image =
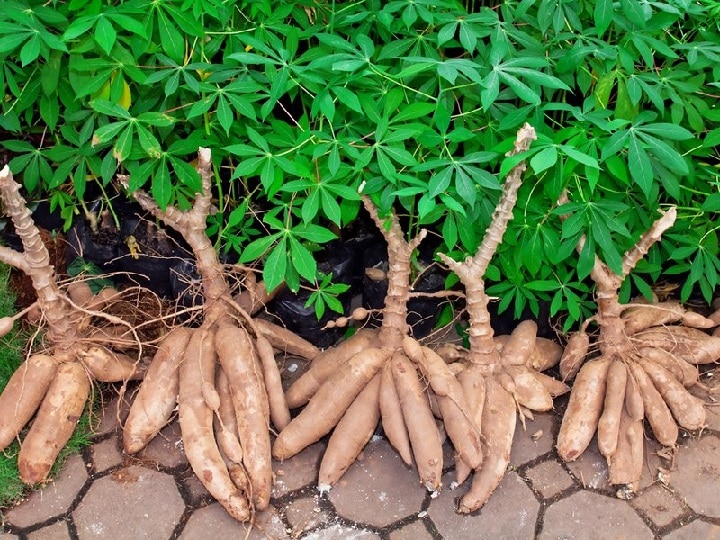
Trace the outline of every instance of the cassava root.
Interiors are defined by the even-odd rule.
[[[0,261],[15,267],[30,277],[38,299],[28,310],[37,324],[44,324],[46,329],[43,342],[14,373],[0,397],[0,452],[21,435],[26,425],[31,422],[30,428],[21,443],[18,463],[21,480],[30,484],[44,482],[58,455],[72,434],[85,408],[93,381],[123,382],[143,376],[139,362],[142,345],[131,324],[117,317],[101,312],[111,307],[123,295],[116,291],[93,294],[86,282],[73,282],[65,287],[58,285],[48,252],[9,168],[5,166],[0,172],[0,196],[22,242],[23,251],[19,252],[7,247],[0,247]],[[138,353],[133,357],[122,353],[113,339],[104,339],[99,333],[103,327],[95,326],[101,322],[122,326],[130,330],[123,351]],[[8,331],[20,314],[2,319],[0,331]]]
[[[598,310],[593,319],[599,327],[597,345],[600,357],[587,360],[591,340],[586,332],[587,320],[581,330],[570,338],[560,363],[560,370],[564,379],[576,377],[557,440],[558,455],[565,461],[574,461],[584,452],[596,431],[598,436],[598,448],[608,461],[610,483],[627,485],[631,490],[636,487],[642,475],[643,455],[643,439],[642,420],[646,419],[655,438],[664,446],[676,446],[680,428],[698,430],[705,426],[706,414],[704,404],[687,390],[699,381],[696,365],[720,360],[720,341],[702,331],[715,325],[713,320],[685,310],[678,302],[651,303],[644,301],[623,306],[618,299],[618,290],[624,279],[649,249],[674,222],[676,213],[672,207],[665,212],[623,257],[621,274],[614,273],[597,256],[591,275],[597,286]]]
[[[124,427],[124,448],[127,453],[139,452],[170,419],[177,404],[184,448],[192,469],[211,494],[238,521],[247,521],[269,504],[272,478],[270,432],[272,423],[277,431],[289,424],[290,415],[282,388],[273,348],[311,358],[319,352],[317,348],[284,329],[249,316],[271,295],[260,290],[253,277],[248,280],[248,291],[233,298],[217,255],[204,229],[210,207],[211,159],[210,150],[200,148],[197,168],[202,181],[202,192],[197,194],[192,209],[183,212],[171,205],[162,211],[142,190],[132,194],[142,207],[178,231],[192,249],[201,278],[203,297],[203,319],[200,328],[176,328],[161,343],[133,404]]]

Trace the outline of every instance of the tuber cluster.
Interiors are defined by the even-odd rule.
[[[720,359],[720,338],[708,335],[702,330],[715,326],[715,321],[692,312],[673,302],[649,302],[642,300],[623,305],[618,301],[618,291],[623,280],[650,248],[674,222],[676,213],[673,207],[665,212],[623,257],[621,274],[612,271],[597,257],[591,275],[597,286],[598,312],[593,318],[599,329],[597,341],[599,355],[589,360],[590,338],[586,331],[587,324],[569,340],[560,363],[561,376],[566,379],[575,378],[557,441],[557,452],[564,461],[573,461],[583,453],[597,432],[598,449],[608,462],[610,483],[625,485],[632,490],[642,477],[644,458],[644,418],[648,421],[655,438],[664,446],[675,447],[680,429],[697,430],[705,426],[706,412],[704,403],[687,390],[698,382],[698,364],[712,363]]]
[[[192,210],[183,211],[171,206],[162,211],[145,192],[137,191],[132,194],[142,207],[178,231],[192,249],[202,284],[203,301],[203,320],[198,328],[178,327],[169,333],[159,346],[130,410],[123,428],[124,451],[131,454],[140,451],[170,419],[177,406],[185,453],[194,472],[215,499],[238,521],[252,520],[254,511],[266,508],[269,503],[272,480],[270,430],[270,422],[280,431],[290,422],[290,415],[284,397],[273,346],[311,359],[319,353],[318,349],[291,333],[266,321],[251,318],[252,312],[262,304],[253,282],[237,298],[233,297],[217,255],[204,229],[210,207],[211,157],[209,149],[200,148],[197,169],[200,174],[203,191],[197,195]]]
[[[65,289],[59,286],[46,247],[8,166],[0,170],[0,196],[22,242],[23,251],[19,252],[7,247],[0,247],[0,261],[15,267],[30,277],[38,299],[27,311],[34,313],[38,324],[47,329],[41,344],[13,374],[0,397],[0,452],[21,435],[26,425],[34,418],[27,432],[22,439],[18,461],[20,477],[26,484],[44,482],[61,449],[65,446],[84,410],[94,381],[122,382],[143,377],[139,362],[141,342],[131,324],[105,312],[123,296],[112,289],[105,289],[95,296],[85,282],[74,282]],[[24,312],[2,322],[3,329],[7,331],[12,327],[12,320],[21,316]],[[134,349],[138,350],[135,357],[125,354]]]

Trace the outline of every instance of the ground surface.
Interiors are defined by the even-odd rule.
[[[271,508],[258,515],[253,528],[235,522],[210,497],[188,467],[176,423],[167,427],[138,457],[127,457],[120,451],[116,401],[107,405],[93,446],[69,459],[57,479],[16,507],[3,510],[0,519],[0,540],[32,539],[57,540],[70,538],[157,539],[195,539],[220,538],[337,540],[511,539],[600,539],[617,538],[720,539],[720,409],[710,408],[708,428],[698,436],[684,436],[674,465],[657,454],[659,448],[648,441],[646,473],[638,494],[628,500],[618,499],[616,490],[607,486],[607,468],[594,446],[574,464],[561,464],[552,447],[559,425],[558,413],[538,415],[524,430],[518,427],[511,458],[511,468],[497,492],[477,515],[457,516],[453,507],[466,486],[452,491],[452,466],[445,475],[444,490],[434,499],[420,488],[415,471],[405,466],[383,438],[376,437],[334,490],[319,498],[314,480],[324,443],[317,443],[285,463],[275,463],[276,478]],[[706,382],[720,388],[712,376]]]

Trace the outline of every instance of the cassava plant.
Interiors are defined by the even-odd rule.
[[[705,427],[706,415],[704,403],[687,390],[698,383],[698,365],[713,363],[720,359],[720,338],[711,336],[700,330],[716,326],[714,321],[699,314],[685,310],[678,302],[652,302],[642,298],[629,303],[621,303],[617,295],[622,283],[648,251],[673,224],[676,218],[676,210],[672,207],[665,211],[624,255],[620,272],[615,272],[597,257],[591,273],[597,292],[597,313],[583,324],[583,328],[570,338],[560,363],[560,374],[567,379],[575,377],[567,409],[564,414],[557,442],[558,455],[565,461],[574,461],[586,450],[596,432],[599,452],[607,459],[611,484],[625,484],[631,490],[637,486],[643,472],[644,442],[643,419],[647,420],[657,441],[668,447],[676,447],[679,427],[693,431]],[[589,322],[597,323],[597,339],[592,349],[586,329]],[[588,353],[595,350],[598,355],[591,358]],[[583,237],[577,249],[582,251]]]
[[[464,287],[466,308],[469,318],[468,336],[470,351],[463,351],[461,364],[455,371],[468,405],[472,420],[481,434],[482,448],[482,460],[476,465],[464,460],[460,454],[456,459],[456,482],[461,483],[474,471],[471,489],[461,498],[459,512],[468,513],[476,510],[485,504],[501,481],[508,466],[517,415],[532,417],[532,411],[549,411],[553,405],[553,398],[568,391],[568,386],[540,372],[553,366],[560,358],[560,350],[536,337],[537,326],[534,321],[525,321],[519,324],[509,337],[495,338],[488,309],[489,295],[485,292],[484,277],[487,268],[512,218],[518,192],[526,166],[524,160],[509,171],[505,181],[501,197],[485,235],[475,254],[459,263],[441,252],[439,256],[459,278]],[[507,156],[526,153],[536,137],[535,130],[527,124],[518,131],[514,148]]]
[[[133,357],[126,354],[128,348],[143,346],[131,323],[104,312],[122,297],[117,291],[106,289],[94,296],[86,282],[73,282],[66,289],[59,286],[45,246],[9,168],[5,166],[0,173],[0,194],[5,210],[12,220],[23,247],[23,252],[0,246],[0,260],[27,274],[31,279],[38,298],[32,306],[17,315],[0,320],[3,333],[12,329],[13,321],[29,311],[34,311],[36,319],[45,330],[43,341],[13,374],[0,397],[0,449],[4,449],[23,433],[24,427],[32,420],[30,427],[22,439],[18,461],[20,476],[25,483],[34,484],[45,480],[56,458],[72,434],[85,408],[94,381],[123,382],[142,377],[138,355]]]
[[[150,196],[141,190],[131,192],[141,206],[181,234],[192,250],[202,282],[203,322],[198,328],[177,327],[162,341],[142,383],[123,428],[124,450],[131,454],[140,451],[170,419],[177,405],[185,452],[195,473],[211,494],[236,520],[245,521],[252,519],[255,511],[267,508],[272,482],[270,432],[270,422],[280,431],[290,422],[290,416],[284,396],[272,345],[311,359],[319,352],[314,346],[269,322],[251,319],[250,313],[263,302],[255,300],[256,289],[252,281],[235,302],[215,248],[205,233],[206,222],[211,206],[212,161],[210,149],[200,148],[197,167],[202,183],[202,191],[197,194],[192,208],[184,212],[171,205],[162,210]],[[120,181],[127,187],[131,180],[124,176]]]
[[[325,491],[335,484],[354,461],[371,437],[381,417],[386,435],[406,463],[411,463],[414,455],[422,484],[429,490],[440,489],[443,463],[441,439],[415,366],[406,353],[406,341],[412,343],[411,353],[414,359],[424,358],[423,349],[410,337],[407,322],[407,304],[410,294],[411,256],[426,234],[424,230],[408,241],[396,215],[392,212],[387,220],[381,218],[374,203],[366,196],[363,200],[366,209],[386,240],[388,247],[387,289],[380,330],[362,329],[337,347],[329,349],[314,359],[310,367],[285,393],[290,408],[306,406],[278,436],[273,445],[273,456],[280,460],[289,458],[334,429],[320,465],[318,484],[320,490]],[[447,398],[447,406],[456,409],[458,432],[448,430],[458,449],[473,464],[480,459],[480,436],[470,421],[460,391]]]
[[[483,289],[482,275],[512,215],[516,192],[525,166],[523,161],[510,171],[496,215],[476,258],[464,265],[445,258],[466,285],[466,297],[471,318],[470,337],[472,347],[466,366],[457,364],[452,369],[437,352],[413,339],[407,324],[407,301],[413,294],[410,289],[411,256],[427,231],[407,241],[394,213],[386,224],[369,198],[363,198],[365,207],[381,231],[388,245],[388,288],[379,331],[363,329],[336,348],[329,349],[315,359],[308,370],[286,392],[289,407],[307,406],[279,435],[273,446],[273,455],[278,459],[288,458],[334,429],[320,465],[318,485],[321,491],[329,489],[353,462],[372,435],[380,421],[388,439],[408,465],[414,459],[422,484],[429,490],[439,490],[443,466],[442,443],[433,414],[440,418],[456,452],[456,463],[462,482],[471,470],[477,470],[473,491],[465,499],[461,511],[473,511],[485,502],[503,476],[509,457],[509,442],[513,439],[516,410],[547,410],[552,407],[552,397],[568,390],[565,385],[535,372],[559,361],[559,347],[537,346],[534,325],[526,325],[510,337],[503,349],[502,363],[497,351],[487,309],[488,298]],[[526,151],[535,137],[534,129],[526,125],[518,134],[512,156]],[[491,418],[481,420],[483,407]],[[488,379],[487,403],[483,376]],[[465,368],[458,377],[454,368]]]

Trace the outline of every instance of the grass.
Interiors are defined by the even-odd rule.
[[[0,454],[0,508],[10,506],[24,497],[30,489],[20,480],[17,464],[17,457],[20,446],[16,440]],[[24,359],[25,348],[30,338],[29,334],[18,329],[17,323],[15,329],[4,337],[0,338],[0,391],[4,388],[11,376]],[[56,475],[66,458],[92,443],[91,438],[90,415],[86,412],[81,418],[73,435],[66,446],[61,452],[49,475]],[[10,270],[6,265],[0,265],[0,317],[12,315],[15,311],[15,295],[9,286]]]

